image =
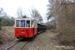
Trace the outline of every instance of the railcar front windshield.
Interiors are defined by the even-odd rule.
[[[16,20],[16,27],[30,27],[30,20]]]
[[[26,23],[26,21],[25,20],[21,20],[20,24],[21,22],[21,27],[25,27]]]
[[[16,27],[19,27],[19,22],[21,21],[17,20],[16,21]]]
[[[30,20],[27,20],[26,27],[30,27]]]

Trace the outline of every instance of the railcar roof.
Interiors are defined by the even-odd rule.
[[[38,23],[39,26],[43,26],[46,27],[46,26]]]
[[[33,20],[30,18],[17,18],[14,20]]]
[[[37,23],[37,21],[30,18],[17,18],[14,20],[29,20],[36,21]]]

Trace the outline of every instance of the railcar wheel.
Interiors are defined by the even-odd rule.
[[[17,37],[17,39],[22,40],[20,39],[24,39],[22,38]]]
[[[16,38],[19,39],[19,37]]]
[[[35,38],[37,36],[35,35],[31,38]]]

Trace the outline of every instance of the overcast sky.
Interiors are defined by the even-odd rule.
[[[16,14],[18,7],[22,7],[23,9],[23,13],[24,13],[28,16],[30,17],[30,15],[29,15],[32,8],[36,8],[40,13],[42,16],[44,20],[44,22],[46,22],[45,18],[46,20],[47,7],[48,3],[49,5],[48,0],[0,0],[0,7],[4,8],[4,10],[7,14],[16,18]]]

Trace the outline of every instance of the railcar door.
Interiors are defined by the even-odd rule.
[[[34,21],[31,21],[31,22],[32,34],[34,37]]]
[[[34,20],[33,22],[32,20],[31,25],[33,31],[31,32],[33,32],[33,36],[36,35],[37,31],[37,24]]]

